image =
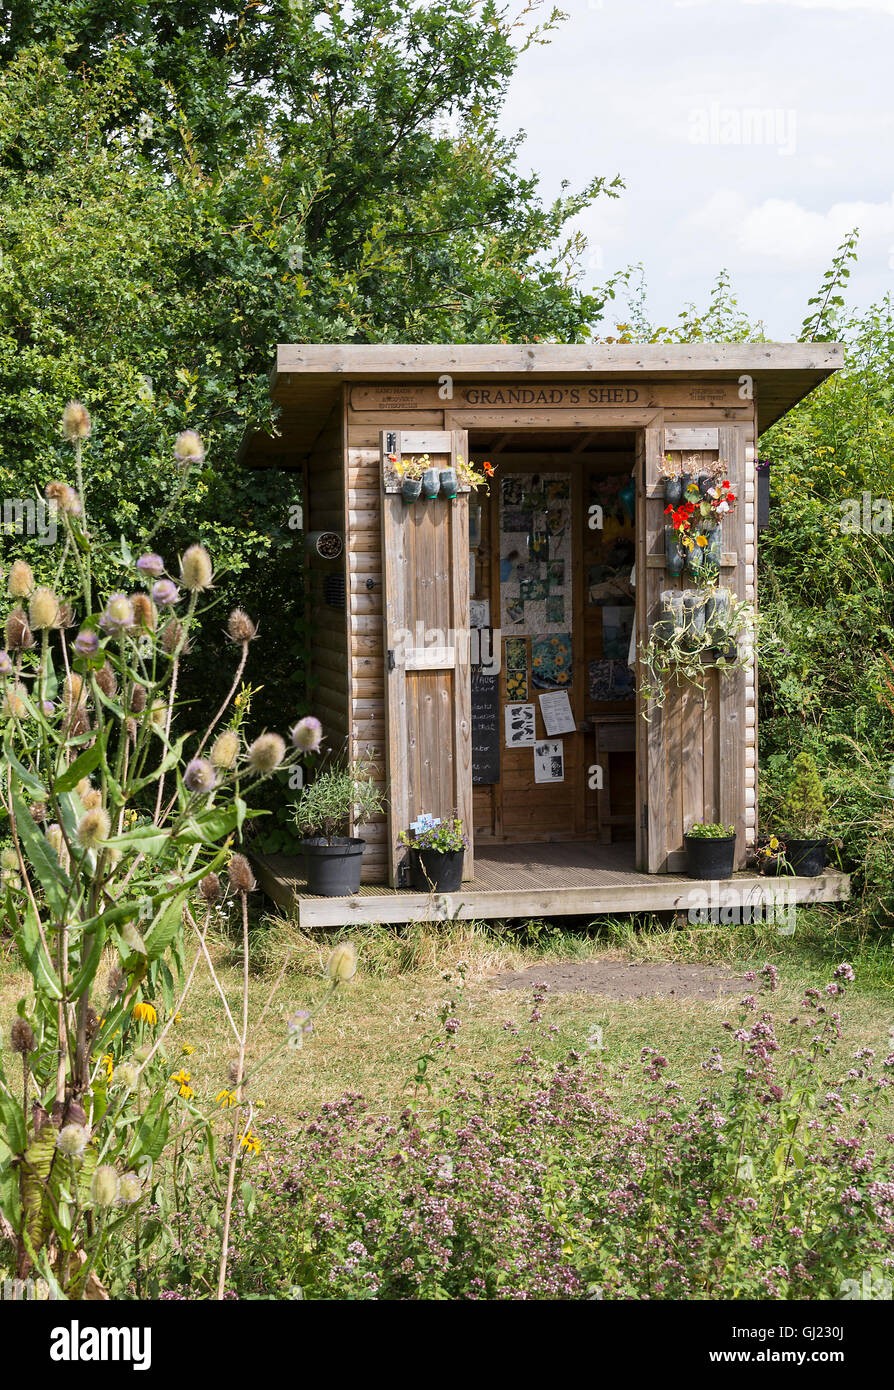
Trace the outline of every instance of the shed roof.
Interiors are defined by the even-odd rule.
[[[308,451],[322,428],[345,382],[435,383],[447,373],[457,381],[516,379],[523,376],[569,380],[608,381],[639,376],[647,380],[733,380],[746,373],[755,379],[760,431],[765,430],[844,363],[844,349],[840,343],[577,344],[426,345],[364,344],[280,344],[271,378],[271,396],[282,408],[278,437],[258,434],[245,438],[240,457],[250,465],[283,464]]]

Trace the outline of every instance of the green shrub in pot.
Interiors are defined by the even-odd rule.
[[[399,842],[410,850],[409,865],[411,885],[421,892],[435,891],[439,892],[456,891],[461,887],[464,853],[469,843],[461,820],[455,812],[444,820],[435,820],[430,816],[423,816],[408,830],[401,832]]]
[[[736,837],[735,827],[721,823],[694,823],[684,835],[688,858],[688,872],[691,877],[704,880],[727,879],[731,877],[734,870]]]
[[[787,787],[783,796],[780,815],[789,864],[794,873],[803,876],[818,876],[825,866],[828,849],[828,809],[821,779],[813,755],[802,751],[795,759]]]
[[[361,825],[383,812],[385,802],[380,787],[372,780],[370,763],[356,763],[331,767],[322,771],[310,785],[304,788],[292,814],[294,826],[301,838],[301,848],[305,863],[308,893],[324,896],[342,896],[359,890],[362,856],[366,841],[347,834],[351,819]]]

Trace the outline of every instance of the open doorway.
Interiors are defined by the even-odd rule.
[[[496,469],[490,497],[474,496],[470,503],[470,598],[472,627],[481,629],[481,662],[473,670],[472,721],[475,849],[554,842],[622,846],[632,860],[636,808],[635,692],[632,658],[635,600],[633,577],[635,542],[634,494],[635,430],[512,430],[504,427],[469,431],[469,455],[477,464],[488,459]],[[493,633],[493,650],[488,649],[487,630]]]

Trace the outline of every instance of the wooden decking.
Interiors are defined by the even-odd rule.
[[[743,873],[721,883],[695,880],[680,874],[646,874],[635,871],[633,844],[602,845],[589,841],[491,846],[476,844],[475,878],[455,893],[430,895],[366,884],[355,894],[341,898],[308,896],[303,880],[295,876],[295,861],[277,855],[253,857],[260,886],[278,906],[297,916],[302,927],[327,927],[358,924],[585,915],[604,915],[719,908],[775,909],[778,914],[800,903],[837,902],[850,896],[850,879],[844,874],[830,870],[817,878],[772,878]]]

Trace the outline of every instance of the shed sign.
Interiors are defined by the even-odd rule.
[[[389,412],[400,414],[407,411],[452,408],[489,409],[545,409],[619,407],[654,407],[660,404],[728,407],[741,405],[733,383],[629,383],[572,381],[558,382],[522,381],[456,382],[445,377],[442,386],[419,384],[352,385],[351,406],[356,411]]]

